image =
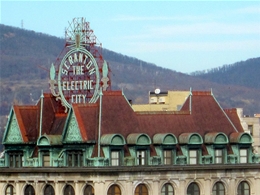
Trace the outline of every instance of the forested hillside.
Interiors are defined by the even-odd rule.
[[[253,75],[259,72],[259,58],[245,61],[243,72],[238,64],[230,65],[224,73],[226,76],[218,77],[220,80],[213,79],[214,75],[217,71],[212,71],[212,76],[210,71],[206,74],[197,73],[192,75],[188,75],[174,71],[174,61],[171,70],[156,66],[155,64],[142,61],[138,59],[114,52],[107,49],[103,48],[103,58],[109,62],[111,71],[112,89],[122,89],[127,98],[132,99],[134,103],[148,103],[148,92],[158,87],[162,90],[190,90],[190,88],[197,90],[213,90],[214,95],[223,107],[243,107],[246,114],[251,114],[260,112],[260,104],[259,100],[260,94],[259,83],[259,77]],[[41,90],[45,92],[50,92],[48,81],[50,64],[54,62],[63,49],[65,43],[63,39],[40,33],[3,25],[0,25],[0,43],[1,47],[0,52],[1,56],[0,65],[1,86],[0,87],[1,96],[0,107],[0,115],[7,115],[11,108],[12,104],[34,104],[40,96]],[[239,82],[247,79],[250,79],[248,86]],[[228,82],[223,79],[231,79],[231,74],[234,82]],[[223,68],[217,68],[219,72]]]
[[[206,79],[210,81],[218,83],[235,85],[248,87],[253,88],[260,89],[260,56],[259,58],[249,59],[245,61],[238,62],[234,64],[229,65],[225,65],[208,70],[202,71],[198,71],[191,74],[199,78]]]

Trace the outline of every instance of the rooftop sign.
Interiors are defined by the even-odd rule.
[[[56,63],[51,65],[50,72],[50,88],[53,95],[57,97],[56,99],[61,101],[62,105],[66,107],[66,110],[71,107],[72,104],[85,103],[95,103],[99,96],[99,92],[102,90],[107,90],[109,85],[108,70],[107,62],[103,60],[101,53],[97,44],[96,38],[92,31],[89,27],[89,23],[85,22],[85,18],[75,18],[70,24],[69,28],[65,31],[66,37],[66,42],[62,57],[57,59]],[[100,79],[100,73],[102,73],[102,79]],[[56,87],[58,88],[58,92],[56,92]]]

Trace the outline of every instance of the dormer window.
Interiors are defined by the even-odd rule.
[[[125,143],[126,143],[124,138],[122,135],[118,134],[103,134],[101,138],[101,143],[103,151],[103,152],[105,155],[105,157],[109,159],[109,165],[112,166],[119,166],[123,164],[124,155],[124,151],[123,151]]]
[[[127,143],[129,146],[131,155],[135,158],[135,164],[138,165],[148,165],[149,153],[150,150],[149,149],[151,143],[151,139],[150,138],[147,134],[141,133],[132,133],[134,134],[129,134],[127,137]]]
[[[178,142],[177,139],[174,134],[170,133],[158,133],[153,136],[153,142],[156,150],[162,152],[157,152],[157,155],[161,157],[161,163],[165,165],[170,165],[175,164],[175,160],[174,158],[176,155],[176,146]]]
[[[179,142],[181,145],[181,149],[185,152],[183,153],[187,153],[188,157],[187,155],[188,163],[191,164],[200,164],[201,162],[201,157],[202,153],[201,148],[202,148],[203,140],[200,134],[196,133],[182,133],[179,137]]]
[[[9,157],[9,167],[13,167],[15,168],[22,167],[23,161],[23,153],[21,152],[10,152],[8,153]]]
[[[70,167],[81,167],[83,164],[83,155],[82,151],[68,151],[67,154],[67,165]]]
[[[235,152],[238,157],[238,162],[241,163],[251,163],[253,159],[248,157],[252,156],[252,151],[251,147],[253,142],[253,139],[251,135],[247,133],[243,132],[244,133],[234,133],[230,134],[230,140],[231,144],[232,144],[238,148]]]
[[[147,157],[146,152],[148,151],[144,150],[137,150],[137,165],[147,165]]]

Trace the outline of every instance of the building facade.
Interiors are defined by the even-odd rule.
[[[193,91],[184,104],[181,111],[175,112],[134,112],[131,106],[121,91],[103,92],[102,101],[92,104],[75,104],[68,113],[64,113],[59,104],[51,94],[44,94],[36,106],[14,106],[10,113],[3,141],[5,152],[1,162],[1,175],[0,186],[3,194],[66,194],[133,194],[138,195],[169,194],[256,194],[259,189],[260,176],[259,169],[259,156],[253,152],[251,135],[243,131],[238,116],[228,116],[219,106],[211,92]],[[42,113],[42,131],[40,136],[39,124],[41,111]],[[100,130],[100,140],[98,135]]]
[[[260,154],[260,115],[256,114],[252,117],[252,116],[245,115],[243,114],[243,110],[242,108],[238,108],[237,110],[239,118],[240,118],[241,124],[244,130],[252,136],[254,143],[253,141],[253,145],[255,152],[256,153]]]
[[[0,193],[5,195],[172,195],[256,195],[260,190],[259,156],[254,150],[252,136],[244,131],[237,112],[222,109],[211,91],[190,91],[182,96],[183,102],[177,109],[149,110],[142,110],[136,111],[122,92],[109,90],[110,81],[108,64],[97,53],[97,48],[92,46],[96,39],[87,39],[93,31],[89,30],[89,24],[82,19],[75,19],[72,24],[76,29],[69,33],[66,44],[67,49],[60,61],[52,65],[50,71],[50,93],[43,93],[39,99],[36,105],[14,105],[11,109],[2,142],[5,148],[0,159]],[[180,105],[179,100],[175,105]]]

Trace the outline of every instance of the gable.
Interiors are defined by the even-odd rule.
[[[79,128],[75,115],[72,112],[70,119],[68,123],[67,128],[65,132],[66,132],[64,136],[64,142],[82,142],[82,136],[81,136]]]
[[[6,131],[6,135],[4,136],[3,143],[6,144],[13,144],[22,143],[24,142],[22,138],[21,132],[19,127],[18,122],[14,113],[12,109],[12,111],[10,115],[9,114],[10,120],[8,122]]]

